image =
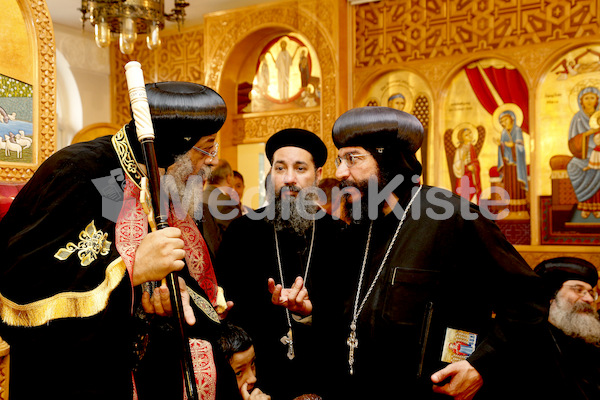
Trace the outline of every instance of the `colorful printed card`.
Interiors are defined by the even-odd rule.
[[[441,359],[443,362],[451,363],[464,360],[472,354],[475,349],[478,334],[449,328],[447,327]]]

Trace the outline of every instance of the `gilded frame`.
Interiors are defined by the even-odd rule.
[[[33,0],[0,0],[0,4],[9,5],[16,2],[21,12],[28,38],[30,55],[25,53],[23,57],[31,56],[32,64],[33,108],[32,116],[34,153],[31,162],[16,162],[0,161],[0,182],[22,183],[27,181],[33,174],[39,165],[55,151],[56,141],[56,53],[52,21],[45,1]]]

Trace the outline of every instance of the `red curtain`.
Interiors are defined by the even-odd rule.
[[[529,115],[528,108],[528,90],[523,78],[517,69],[499,68],[489,67],[483,69],[486,75],[496,91],[504,103],[513,103],[519,106],[523,112],[523,122],[521,126],[522,131],[529,133],[528,119]],[[499,105],[496,102],[488,86],[478,68],[464,68],[473,90],[483,107],[492,115]]]

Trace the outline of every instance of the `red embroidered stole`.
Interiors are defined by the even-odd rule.
[[[124,190],[124,195],[123,204],[118,219],[115,230],[115,244],[118,251],[126,265],[132,281],[133,267],[135,259],[135,252],[148,231],[148,224],[147,215],[145,214],[139,201],[140,190],[126,175],[126,184]]]
[[[132,282],[133,267],[135,259],[135,252],[148,231],[148,220],[139,201],[140,189],[126,176],[123,205],[119,215],[115,230],[115,244],[118,251],[125,263]],[[206,244],[196,225],[188,214],[182,221],[172,216],[175,214],[172,209],[168,221],[171,226],[175,226],[181,230],[186,254],[186,260],[189,272],[207,294],[214,307],[216,303],[217,287],[216,279]],[[199,398],[203,400],[214,400],[216,391],[216,371],[211,344],[203,340],[189,338]],[[133,388],[132,399],[137,400],[137,392],[133,381]],[[184,389],[184,399],[188,398]]]
[[[171,205],[168,221],[169,225],[180,228],[184,242],[184,248],[186,255],[186,261],[190,275],[198,282],[199,286],[203,289],[212,305],[216,307],[217,291],[217,282],[207,245],[197,226],[190,216],[185,212],[185,219],[178,219]]]

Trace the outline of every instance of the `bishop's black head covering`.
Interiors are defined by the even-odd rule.
[[[401,148],[410,153],[414,153],[421,147],[424,137],[424,130],[419,120],[412,115],[402,111],[387,107],[373,106],[352,109],[341,115],[334,124],[333,131],[333,141],[337,148],[355,146],[367,148],[392,146]]]
[[[282,130],[276,133],[269,138],[266,144],[265,150],[267,157],[272,165],[273,161],[273,155],[280,148],[289,146],[302,148],[310,153],[313,157],[316,169],[324,165],[327,158],[327,148],[321,139],[315,134],[309,131],[302,129],[291,128]]]
[[[534,271],[541,277],[546,289],[551,297],[560,289],[565,281],[572,280],[578,280],[588,283],[594,288],[598,281],[598,272],[594,265],[587,261],[579,258],[571,257],[560,257],[543,261],[535,267]]]
[[[187,82],[161,82],[145,84],[155,135],[155,151],[159,167],[166,168],[173,164],[176,158],[190,150],[200,138],[216,133],[221,128],[225,121],[227,113],[225,102],[219,94],[210,88],[199,84]],[[141,161],[143,159],[141,147],[136,136],[134,119],[132,119],[126,128],[129,141],[137,160]]]
[[[349,110],[340,116],[334,124],[332,131],[333,142],[337,148],[350,147],[362,147],[371,153],[377,162],[381,172],[388,180],[399,174],[405,177],[405,182],[410,182],[413,176],[420,176],[422,167],[415,154],[422,144],[424,137],[424,130],[422,125],[416,117],[403,111],[387,107],[375,106],[368,106]]]

